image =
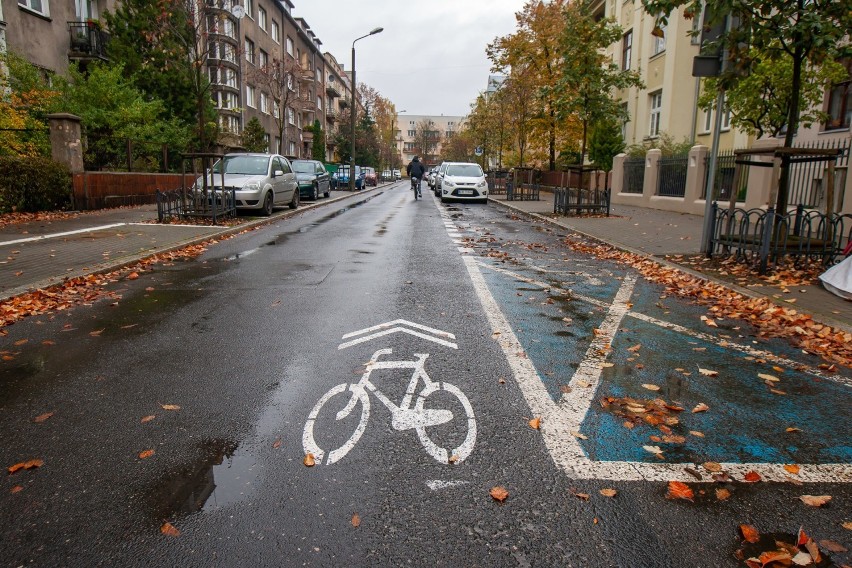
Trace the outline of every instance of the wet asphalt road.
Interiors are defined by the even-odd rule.
[[[217,244],[196,260],[163,267],[114,287],[122,298],[20,322],[0,344],[13,358],[0,362],[0,457],[4,466],[39,457],[42,467],[7,476],[0,491],[0,563],[4,566],[362,566],[739,566],[737,525],[749,522],[765,533],[793,533],[802,525],[814,537],[849,545],[850,491],[843,469],[811,483],[693,483],[695,502],[667,499],[662,463],[848,464],[850,460],[849,375],[817,377],[816,361],[779,341],[759,341],[737,322],[722,323],[718,341],[659,326],[662,319],[685,329],[698,328],[703,310],[665,295],[639,278],[599,379],[577,379],[577,371],[630,275],[624,268],[575,254],[560,243],[564,235],[485,205],[441,205],[428,193],[416,204],[403,185],[316,209]],[[672,445],[648,439],[658,431],[643,425],[629,429],[597,403],[604,396],[675,400],[690,408],[703,401],[719,413],[683,414],[675,433],[700,430],[706,437]],[[566,445],[550,413],[539,431],[527,425],[539,403],[519,373],[525,359],[536,367],[543,407],[583,392],[583,380],[599,380],[588,415],[569,429],[586,436]],[[418,361],[436,388],[424,402],[413,396],[409,406],[453,412],[429,414],[398,412],[411,378],[411,368],[375,369],[369,377],[376,390],[364,391],[347,416],[338,415],[374,355],[380,361]],[[783,401],[754,379],[766,359],[785,370]],[[337,447],[336,463],[304,466],[306,429],[326,460]],[[374,332],[355,333],[396,319],[423,325],[357,342]],[[475,282],[477,273],[509,326],[500,334]],[[578,443],[590,464],[584,468],[559,461]],[[803,494],[833,496],[827,508],[806,507],[797,498]],[[505,503],[494,502],[488,491],[499,484],[510,493]],[[699,381],[697,367],[719,370],[717,382]],[[166,520],[181,531],[175,538],[159,533]],[[661,459],[641,449],[647,443],[664,447]],[[309,418],[325,395],[339,384],[344,386]],[[784,438],[784,427],[800,427],[800,438]],[[600,462],[652,464],[620,469]],[[849,553],[834,553],[838,565],[852,562]],[[728,341],[760,351],[731,351]],[[640,385],[657,382],[662,390],[650,393]],[[718,500],[715,489],[727,488],[732,497]],[[602,487],[619,491],[614,498],[598,494]],[[505,342],[510,327],[520,346]],[[34,417],[53,411],[41,424]]]

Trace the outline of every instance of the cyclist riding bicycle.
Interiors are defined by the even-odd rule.
[[[412,188],[416,193],[415,197],[421,197],[421,185],[420,183],[426,170],[425,166],[420,161],[419,156],[415,156],[407,166],[406,171],[411,178],[412,182]]]

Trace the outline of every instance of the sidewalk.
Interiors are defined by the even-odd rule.
[[[753,297],[767,297],[782,306],[812,315],[816,321],[852,332],[852,303],[826,291],[820,284],[790,287],[790,293],[783,293],[780,288],[769,285],[743,287],[717,279],[711,275],[697,271],[691,266],[678,265],[663,256],[684,255],[696,255],[700,253],[703,220],[700,216],[621,205],[613,205],[609,217],[584,217],[558,216],[553,214],[553,193],[542,192],[540,201],[507,201],[504,195],[490,198],[489,202],[542,220],[611,244],[618,248],[645,256],[653,256],[663,264],[669,264],[697,276],[718,282],[745,295]],[[785,301],[795,299],[793,304]]]
[[[156,204],[81,213],[73,217],[0,226],[0,301],[34,290],[56,285],[69,278],[110,271],[136,262],[148,256],[173,250],[218,236],[223,236],[292,216],[314,207],[321,207],[353,195],[350,191],[332,191],[330,198],[303,202],[297,210],[279,209],[269,218],[260,218],[241,215],[242,222],[231,227],[158,224]],[[366,194],[389,186],[380,185],[355,193]]]

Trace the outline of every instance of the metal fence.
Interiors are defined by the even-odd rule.
[[[788,203],[802,205],[806,207],[822,207],[826,192],[825,183],[827,166],[826,162],[815,162],[794,163],[790,165]],[[843,190],[848,172],[848,165],[850,149],[850,138],[845,139],[821,140],[795,146],[799,148],[820,149],[837,149],[841,151],[835,163],[835,195],[838,204],[843,202]]]
[[[623,193],[643,194],[645,162],[645,157],[629,157],[624,160],[624,176]]]
[[[739,188],[733,188],[735,173],[735,158],[734,150],[721,151],[717,156],[716,167],[716,174],[714,180],[713,200],[728,201],[735,190],[737,197],[737,201],[744,201],[747,187],[750,166],[746,164],[740,164],[741,171]],[[710,155],[706,156],[705,178],[702,190],[701,198],[705,200],[706,196],[710,173],[709,163],[710,161]]]
[[[589,213],[605,214],[609,217],[610,209],[610,191],[607,189],[555,188],[554,193],[554,213],[563,215]]]
[[[507,184],[509,180],[509,172],[506,170],[492,170],[487,173],[487,181],[489,190],[489,194],[494,195],[506,194]]]
[[[182,161],[182,188],[163,192],[157,191],[158,220],[161,222],[173,218],[187,219],[192,218],[200,218],[210,220],[214,225],[223,219],[236,216],[236,188],[225,186],[224,168],[220,168],[218,173],[212,172],[214,163],[224,158],[223,154],[205,153],[183,154]],[[192,182],[188,188],[186,183],[188,173]]]
[[[673,156],[660,158],[658,165],[659,169],[657,195],[669,197],[684,197],[685,193],[688,167],[688,155],[683,155]]]

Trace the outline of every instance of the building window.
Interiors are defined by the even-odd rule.
[[[713,124],[713,114],[712,110],[706,110],[704,116],[705,117],[704,124],[704,133],[708,133],[711,132]]]
[[[631,66],[632,48],[632,29],[624,34],[622,42],[622,70],[630,70]]]
[[[235,133],[239,133],[240,127],[239,119],[236,117],[228,115],[219,115],[219,122],[222,129],[227,132]]]
[[[286,50],[288,54],[292,57],[294,52],[294,44],[292,39],[288,36],[286,39]]]
[[[224,69],[224,84],[235,89],[238,88],[237,79],[237,74],[235,70],[229,69]]]
[[[278,153],[280,153],[282,149],[281,146],[281,138],[277,136],[275,138],[275,144],[274,151]]]
[[[252,108],[256,108],[255,97],[255,88],[251,85],[246,85],[246,105]]]
[[[295,142],[291,141],[289,143],[289,156],[296,156],[296,149]]]
[[[280,31],[279,24],[274,20],[272,20],[271,25],[271,34],[272,38],[275,42],[280,44]]]
[[[245,45],[246,59],[250,64],[255,64],[255,45],[253,41],[252,42],[247,36],[245,40]]]
[[[49,8],[49,4],[48,0],[18,0],[18,5],[46,17],[50,17]]]
[[[833,85],[828,94],[828,104],[827,113],[829,117],[824,129],[828,130],[849,129],[852,121],[852,59],[848,59],[844,62],[849,75],[845,81]]]
[[[265,31],[267,30],[267,13],[265,9],[261,7],[258,7],[258,26]]]
[[[267,133],[264,134],[264,138],[266,145],[266,151],[267,153],[270,152],[270,135]]]
[[[268,95],[264,92],[260,92],[260,110],[262,113],[269,114],[268,101]]]
[[[317,110],[321,112],[323,108],[323,101],[322,96],[318,95],[317,94],[316,102],[317,106]]]
[[[294,112],[292,108],[287,108],[287,120],[290,125],[295,125],[295,116]]]
[[[416,130],[408,130],[407,135],[410,137],[412,137],[416,135]]]
[[[273,115],[276,119],[279,118],[280,114],[280,106],[278,102],[277,101],[273,101],[273,106],[272,110]]]
[[[650,103],[650,116],[649,137],[655,137],[659,136],[660,130],[660,125],[662,102],[662,91],[658,91],[649,95]]]
[[[253,13],[253,0],[245,0],[244,4],[245,10],[247,16],[253,19],[254,18]]]
[[[655,26],[654,30],[658,32],[659,35],[654,35],[653,51],[651,55],[656,55],[665,51],[666,47],[666,25],[659,23]]]
[[[259,57],[258,61],[259,65],[261,68],[265,68],[268,66],[269,60],[268,54],[265,51],[261,50],[259,52]]]

